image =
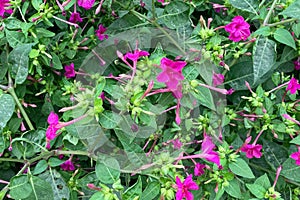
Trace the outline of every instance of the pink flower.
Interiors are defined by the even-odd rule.
[[[91,9],[93,6],[95,2],[95,0],[78,0],[78,5],[82,7],[87,10]]]
[[[176,181],[177,189],[176,196],[176,200],[183,200],[181,199],[186,198],[186,200],[192,200],[194,199],[193,194],[188,190],[198,190],[199,188],[199,187],[192,179],[192,175],[190,175],[184,180],[183,184],[177,175],[176,177]]]
[[[212,150],[215,148],[215,144],[212,141],[210,137],[205,135],[202,144],[201,149],[202,153],[201,154],[203,159],[204,157],[207,161],[212,162],[220,166],[220,159],[218,153]]]
[[[235,90],[232,88],[230,88],[229,91],[228,89],[226,94],[228,95],[231,95]]]
[[[66,78],[70,78],[75,77],[76,73],[75,75],[74,64],[74,63],[69,64],[71,65],[66,65],[64,68],[65,72],[64,75]]]
[[[11,0],[0,0],[0,15],[3,19],[5,13],[9,13],[10,14],[12,13],[12,9],[7,9],[7,7],[11,6],[10,1]]]
[[[48,117],[47,121],[49,125],[46,131],[46,143],[47,143],[46,147],[49,148],[50,148],[50,141],[54,139],[56,137],[56,133],[60,128],[55,127],[59,124],[59,118],[57,114],[53,112],[50,112],[49,116]]]
[[[180,149],[182,146],[182,144],[180,140],[178,139],[174,140],[172,140],[173,145],[174,149]]]
[[[129,52],[124,55],[124,59],[129,59],[134,62],[138,62],[136,61],[141,57],[147,56],[151,55],[146,51],[144,51],[137,49],[133,52],[135,53],[131,53]]]
[[[215,87],[219,85],[223,84],[225,78],[223,74],[216,74],[214,71],[213,73],[213,79],[212,77],[213,81],[213,86]]]
[[[102,41],[103,40],[108,38],[108,35],[107,34],[103,34],[105,33],[107,29],[101,24],[98,26],[98,30],[95,31],[96,35],[99,39],[100,40]]]
[[[300,84],[299,84],[297,79],[293,78],[291,78],[291,81],[290,79],[287,89],[286,87],[286,91],[290,91],[291,94],[295,94],[298,89],[300,89]]]
[[[180,98],[182,97],[182,93],[181,89],[182,87],[180,83],[180,81],[184,79],[184,77],[182,74],[182,70],[184,66],[185,68],[186,62],[182,61],[174,61],[167,58],[163,58],[162,57],[160,66],[163,71],[157,76],[157,81],[159,82],[163,82],[166,84],[167,88],[171,90],[174,96],[179,99]]]
[[[67,160],[62,164],[59,166],[63,169],[61,170],[70,171],[74,171],[75,170],[75,166],[74,165],[70,159]]]
[[[196,176],[200,176],[204,174],[206,172],[204,170],[206,167],[204,164],[196,163],[194,170],[194,175]]]
[[[225,31],[230,32],[229,39],[235,42],[239,42],[241,40],[247,40],[247,39],[250,35],[250,25],[246,22],[242,16],[237,16],[233,18],[231,23],[227,24],[225,27]]]
[[[262,145],[258,144],[246,144],[242,146],[241,151],[246,153],[246,157],[249,158],[254,158],[252,157],[259,158],[263,155],[262,154],[260,151],[262,150]]]
[[[69,21],[70,22],[74,23],[81,22],[83,21],[80,15],[80,13],[74,12],[72,13],[71,14]]]
[[[299,152],[295,152],[290,155],[290,157],[296,161],[296,165],[299,165],[300,167],[300,152],[298,151]]]
[[[297,60],[293,62],[294,64],[295,71],[296,70],[300,70],[300,62]]]
[[[59,118],[57,114],[52,111],[51,111],[47,119],[48,124],[51,125],[57,125],[59,122]]]

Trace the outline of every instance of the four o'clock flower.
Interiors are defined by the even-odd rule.
[[[297,60],[293,62],[294,64],[295,71],[296,70],[300,70],[300,64],[299,60]],[[299,59],[299,58],[298,57],[298,59]]]
[[[288,87],[287,85],[286,91],[290,91],[291,94],[295,94],[298,89],[300,89],[300,85],[297,79],[293,78],[291,78],[291,80],[289,82]]]
[[[205,173],[204,168],[205,170],[206,166],[205,164],[197,163],[195,164],[194,173],[195,176],[200,176],[204,174]]]
[[[217,152],[213,151],[214,147],[215,149],[215,144],[213,143],[211,138],[205,134],[204,137],[201,148],[201,154],[202,158],[206,159],[207,161],[212,162],[220,166],[220,158]]]
[[[231,40],[235,42],[239,42],[241,40],[247,40],[247,39],[250,35],[250,25],[246,22],[242,16],[237,16],[233,18],[231,23],[227,24],[225,27],[225,31],[230,33],[229,38]]]
[[[69,17],[69,22],[75,23],[80,22],[82,22],[83,21],[80,15],[80,13],[76,12],[72,12],[70,18]]]
[[[71,78],[75,77],[76,73],[75,74],[74,63],[69,64],[71,65],[67,65],[64,67],[65,73],[64,74],[66,78]]]
[[[215,87],[219,85],[223,84],[225,78],[223,74],[216,74],[214,71],[213,73],[213,79],[212,77],[213,81],[213,86]]]
[[[84,8],[84,9],[88,10],[92,8],[95,2],[95,0],[78,0],[78,2],[77,2],[79,6]]]
[[[99,40],[103,41],[101,40],[108,39],[108,35],[107,34],[103,34],[105,33],[107,29],[101,24],[97,27],[99,28],[95,31],[96,35],[99,39]]]
[[[261,130],[259,134],[256,137],[253,143],[251,144],[248,143],[250,142],[252,137],[251,136],[247,138],[245,142],[242,146],[240,150],[241,150],[241,151],[246,153],[246,157],[251,159],[251,158],[255,157],[256,158],[260,158],[262,155],[261,151],[262,149],[262,145],[258,144],[256,144],[257,141],[263,132],[263,130]]]
[[[68,171],[74,171],[75,169],[75,167],[72,161],[72,156],[62,164],[59,166],[63,169],[61,170]]]
[[[10,14],[12,13],[12,9],[8,9],[9,6],[11,6],[10,1],[11,0],[0,0],[0,17],[1,17],[3,18],[5,13],[9,13]]]
[[[299,166],[300,166],[300,151],[298,148],[298,152],[295,152],[290,155],[290,157],[296,161],[295,164]]]
[[[176,196],[176,200],[182,200],[184,197],[187,200],[192,200],[194,199],[193,194],[188,190],[198,190],[199,188],[199,187],[192,179],[192,175],[190,175],[183,181],[185,182],[181,182],[181,181],[177,175],[176,178],[176,183],[177,189]]]

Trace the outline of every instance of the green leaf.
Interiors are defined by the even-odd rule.
[[[62,160],[61,160],[57,158],[53,157],[51,157],[48,161],[49,166],[54,167],[59,166],[66,161]]]
[[[160,190],[160,183],[155,181],[154,182],[150,182],[144,190],[140,197],[140,200],[150,200],[154,199],[158,194],[159,196]]]
[[[2,94],[0,97],[0,127],[4,128],[9,120],[10,120],[11,116],[12,116],[15,109],[15,104],[14,100],[12,96],[8,94]]]
[[[121,119],[120,115],[119,115],[116,113],[109,111],[104,111],[104,112],[100,114],[99,121],[99,122],[103,128],[109,129],[113,129],[116,128]]]
[[[231,67],[229,72],[227,73],[227,77],[224,79],[227,80],[224,84],[228,84],[233,88],[236,90],[243,90],[247,89],[245,82],[246,81],[251,85],[253,85],[254,81],[253,70],[253,64],[251,61],[248,61],[244,62],[239,62]]]
[[[212,110],[216,110],[213,97],[211,92],[208,88],[197,86],[196,88],[198,91],[198,93],[197,93],[193,91],[192,92],[193,96],[198,100],[200,104],[206,107],[211,109]]]
[[[59,69],[57,70],[63,69],[62,63],[61,62],[59,58],[55,53],[51,53],[52,59],[52,67],[55,69]]]
[[[267,73],[271,70],[276,58],[276,54],[275,50],[276,44],[274,41],[262,37],[257,40],[255,45],[253,49],[253,66],[254,80],[254,84]]]
[[[184,67],[182,71],[182,72],[184,76],[185,80],[189,80],[190,81],[196,79],[199,74],[199,73],[196,66],[194,65],[189,65],[185,67]]]
[[[105,199],[105,198],[104,194],[100,191],[101,192],[97,192],[93,194],[89,200],[100,200]]]
[[[271,28],[267,26],[263,26],[265,27],[261,27],[252,34],[259,36],[261,35],[266,37],[270,35],[271,35],[272,31],[271,33]]]
[[[239,199],[242,198],[242,194],[241,193],[239,184],[237,180],[235,179],[231,181],[230,181],[228,186],[225,187],[225,189],[226,193],[227,193],[231,196]]]
[[[290,143],[300,145],[300,135],[298,135],[298,136],[291,140]]]
[[[41,0],[31,0],[31,2],[32,6],[36,9],[35,10],[39,11],[41,3],[42,5],[43,3],[43,1]]]
[[[62,199],[69,200],[70,192],[70,191],[66,183],[60,173],[55,170],[52,170],[50,167],[50,170],[45,172],[45,173],[39,175],[39,177],[43,179],[48,183],[51,185],[53,193],[54,193],[54,198],[55,200]]]
[[[11,198],[16,199],[23,199],[28,197],[32,191],[32,188],[29,182],[28,181],[28,176],[26,175],[19,175],[21,176],[16,176],[11,179],[10,182],[9,187],[10,191],[9,195],[10,193]]]
[[[277,144],[277,143],[266,140],[263,140],[264,151],[264,155],[265,159],[271,167],[275,170],[286,160],[288,156],[287,151],[283,146],[284,145]]]
[[[229,165],[230,170],[235,174],[246,178],[255,178],[255,177],[252,172],[252,171],[246,162],[241,158],[237,158],[236,161],[237,162],[231,162]]]
[[[120,168],[119,164],[117,160],[113,158],[108,158],[101,162],[97,162],[96,167],[95,169],[97,178],[103,183],[108,184],[112,184],[116,182],[119,179],[120,175]]]
[[[50,37],[54,37],[55,35],[56,34],[46,29],[42,28],[36,28],[37,35],[39,38]]]
[[[33,174],[34,175],[35,175],[39,174],[43,172],[47,169],[48,165],[46,160],[42,160],[38,162],[34,169]]]
[[[274,39],[279,42],[286,45],[291,47],[296,50],[296,48],[295,41],[290,32],[285,29],[281,28],[279,28],[275,31],[274,35]]]
[[[23,43],[25,39],[25,37],[23,33],[21,32],[14,31],[10,31],[7,29],[5,29],[6,38],[9,44],[12,48],[14,48],[18,45]]]
[[[230,4],[234,7],[244,11],[250,12],[255,14],[258,15],[257,11],[256,11],[258,7],[257,1],[251,0],[230,0]]]
[[[283,163],[282,168],[281,175],[293,181],[300,182],[300,166],[299,166],[295,164],[295,160],[294,160],[290,158],[289,158]]]
[[[29,58],[29,54],[31,50],[33,44],[32,43],[30,44],[23,44],[19,45],[13,49],[9,55],[8,59],[9,63],[11,66],[11,74],[14,79],[16,84],[22,84],[26,79],[28,74]]]
[[[6,51],[2,51],[1,55],[0,56],[0,61],[2,65],[1,64],[0,76],[0,80],[4,79],[6,75],[8,68],[8,57],[6,53]]]
[[[123,199],[135,199],[135,197],[140,197],[140,196],[142,192],[142,183],[141,178],[139,175],[138,180],[135,184],[130,187],[124,192]]]
[[[265,195],[265,194],[267,191],[263,186],[256,184],[246,184],[246,186],[254,196],[260,199],[263,199]]]
[[[167,27],[171,29],[175,29],[179,27],[181,27],[189,23],[189,15],[190,9],[189,5],[181,1],[171,1],[165,8],[162,16],[163,20]]]
[[[268,189],[271,187],[271,184],[267,175],[268,174],[265,174],[261,176],[255,181],[255,184],[262,186],[267,190]]]
[[[295,2],[293,3],[282,12],[278,14],[284,15],[288,17],[300,19],[300,12],[299,14],[300,7],[300,0],[295,0],[297,1],[293,1]]]
[[[26,200],[54,200],[53,192],[52,188],[50,184],[44,180],[40,178],[35,176],[30,176],[29,179],[32,189],[32,191],[29,197],[26,198]]]

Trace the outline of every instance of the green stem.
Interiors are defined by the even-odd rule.
[[[267,25],[273,11],[276,5],[277,1],[278,0],[274,0],[268,13],[267,14],[267,15],[264,21],[262,26],[266,26]]]
[[[3,162],[15,162],[24,163],[24,160],[11,158],[0,158],[0,161]]]
[[[156,19],[155,6],[155,0],[152,0],[152,15],[154,22]]]
[[[17,105],[21,112],[23,117],[24,117],[24,119],[29,127],[30,130],[35,130],[35,129],[30,120],[22,105],[19,100],[15,92],[13,87],[9,87],[7,91],[12,95]]]
[[[298,20],[294,18],[290,19],[289,19],[274,23],[270,24],[265,25],[271,27],[272,27],[283,24],[291,22]]]
[[[261,0],[263,1],[259,4],[259,8],[261,8],[261,7],[265,2],[267,0]]]

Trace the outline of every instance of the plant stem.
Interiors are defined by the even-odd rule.
[[[270,24],[266,24],[266,26],[272,27],[283,24],[295,21],[298,19],[292,18],[290,19],[289,19],[278,22]]]
[[[266,26],[267,25],[273,11],[276,5],[277,1],[278,0],[274,0],[268,13],[267,14],[267,15],[264,21],[262,26]]]
[[[22,105],[19,100],[15,92],[13,87],[9,87],[7,91],[12,95],[17,105],[21,112],[23,117],[24,117],[24,119],[29,127],[30,130],[35,130],[35,129],[30,120]]]

